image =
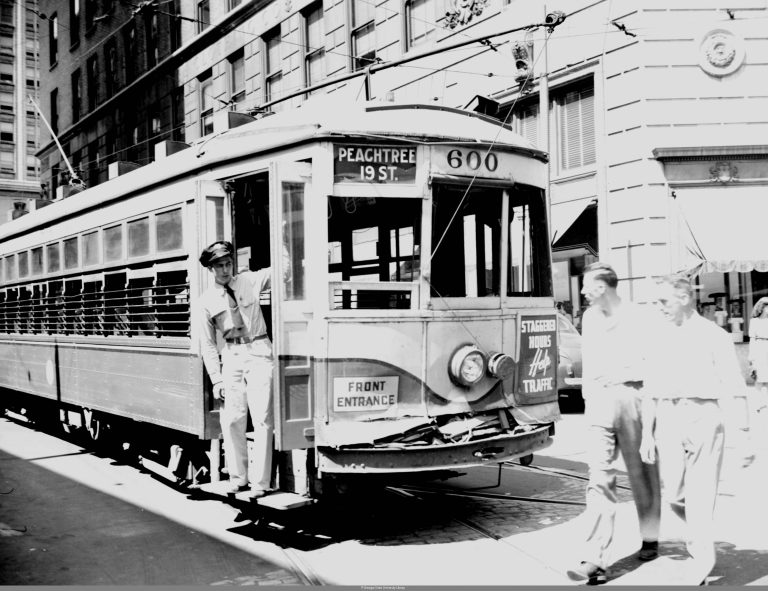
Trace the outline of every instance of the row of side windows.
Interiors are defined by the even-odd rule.
[[[39,277],[84,269],[95,268],[101,265],[118,264],[124,261],[140,260],[149,256],[166,255],[181,251],[183,247],[182,209],[176,208],[105,227],[5,256],[0,267],[0,283],[10,284],[29,277]]]
[[[156,272],[147,267],[147,276],[133,277],[137,270],[115,272],[98,276],[81,277],[65,280],[54,280],[0,290],[0,334],[41,334],[140,337],[190,337],[189,281],[185,270]]]

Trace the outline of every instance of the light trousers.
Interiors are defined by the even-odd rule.
[[[717,401],[698,399],[674,399],[658,401],[655,434],[657,455],[662,485],[662,498],[676,516],[686,523],[687,549],[693,560],[697,574],[703,579],[711,572],[716,560],[714,533],[714,512],[724,448],[724,435],[723,414]]]
[[[585,401],[585,416],[588,425],[587,442],[589,477],[586,494],[587,508],[585,514],[588,532],[584,548],[583,560],[593,563],[603,568],[607,567],[607,550],[614,536],[617,495],[617,471],[615,463],[620,453],[624,461],[631,487],[638,517],[642,541],[658,541],[661,501],[658,469],[656,465],[643,463],[638,452],[642,433],[640,391],[627,385],[618,385],[602,389]]]
[[[267,338],[245,344],[235,344],[227,343],[222,351],[222,371],[225,393],[224,405],[220,415],[224,444],[225,458],[231,481],[244,486],[249,483],[248,452],[246,434],[248,411],[251,416],[256,454],[252,459],[253,468],[250,480],[251,488],[265,490],[271,487],[273,436],[272,388],[273,366],[271,343]]]

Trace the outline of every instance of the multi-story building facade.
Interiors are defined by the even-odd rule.
[[[194,2],[147,0],[39,0],[49,31],[44,45],[42,101],[67,152],[90,185],[107,178],[107,165],[120,159],[144,163],[154,158],[153,145],[168,138],[194,144],[215,130],[220,113],[233,112],[258,116],[265,111],[298,107],[308,101],[341,109],[346,101],[390,98],[475,108],[507,122],[550,154],[551,231],[554,250],[556,298],[575,313],[581,306],[579,278],[584,265],[598,257],[614,264],[620,273],[622,293],[633,300],[649,301],[654,276],[682,268],[696,273],[702,310],[712,315],[717,305],[732,313],[735,339],[756,297],[768,293],[768,252],[755,235],[768,190],[768,163],[765,76],[768,65],[767,0],[644,0],[376,0],[201,0]],[[46,140],[42,149],[43,179],[55,188],[64,165],[53,143]],[[561,10],[565,22],[546,15]]]
[[[29,99],[37,100],[39,79],[37,71],[38,43],[36,4],[34,0],[19,1],[3,0],[0,4],[0,224],[34,209],[40,203],[39,164],[36,154],[38,143],[38,117],[34,105]]]

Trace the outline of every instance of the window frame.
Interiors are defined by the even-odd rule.
[[[262,37],[263,59],[264,85],[264,102],[269,102],[276,99],[273,84],[277,90],[277,94],[282,94],[282,83],[283,79],[282,60],[282,44],[281,29],[279,25],[265,33]],[[272,61],[270,58],[270,43],[274,42],[277,49],[279,68],[272,68]]]

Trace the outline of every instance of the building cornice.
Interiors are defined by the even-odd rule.
[[[664,162],[682,162],[707,161],[715,159],[740,160],[755,160],[768,159],[768,145],[737,145],[733,146],[707,146],[673,147],[655,148],[652,152],[655,159]]]

